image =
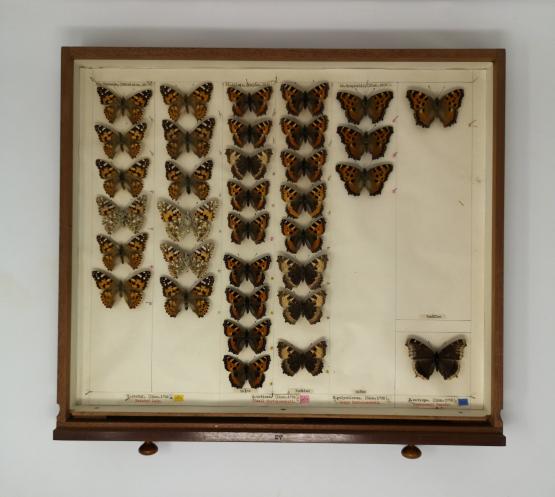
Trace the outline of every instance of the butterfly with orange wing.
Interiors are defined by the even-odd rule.
[[[297,116],[306,108],[313,116],[321,115],[324,110],[324,103],[328,95],[329,89],[329,84],[325,82],[319,84],[308,90],[303,90],[289,83],[283,83],[280,88],[282,96],[286,103],[286,109],[289,114]]]
[[[303,368],[307,370],[312,376],[316,376],[322,373],[324,365],[323,360],[326,354],[327,344],[326,340],[321,340],[311,345],[305,350],[300,349],[289,343],[281,339],[277,345],[279,357],[282,359],[281,365],[283,373],[289,376],[293,376],[299,372]]]
[[[337,131],[349,157],[355,160],[359,160],[363,155],[367,153],[371,154],[373,160],[383,157],[392,134],[394,130],[392,126],[385,126],[369,132],[362,132],[359,128],[348,126],[338,126]]]
[[[234,286],[239,287],[243,281],[250,281],[254,287],[260,286],[265,280],[265,272],[269,269],[271,262],[271,257],[268,255],[260,257],[250,262],[247,262],[237,257],[227,253],[224,257],[225,266],[230,272],[230,283]]]
[[[406,343],[410,359],[412,359],[415,375],[427,381],[436,369],[446,381],[447,380],[457,376],[460,369],[460,361],[463,357],[465,348],[467,344],[464,338],[459,338],[446,344],[435,350],[429,345],[425,343],[420,339],[412,337],[408,339]]]
[[[251,294],[246,294],[233,287],[227,287],[225,291],[227,301],[230,305],[230,313],[233,318],[239,321],[243,315],[247,313],[251,314],[257,319],[262,318],[266,313],[266,305],[269,295],[269,286],[262,286],[254,289]]]
[[[238,182],[229,180],[227,184],[231,204],[233,208],[238,211],[242,211],[246,207],[251,206],[257,211],[265,208],[267,195],[269,190],[270,182],[266,180],[258,183],[249,189]]]
[[[119,114],[126,115],[132,124],[137,124],[143,119],[144,110],[152,96],[152,91],[149,89],[139,92],[127,98],[119,96],[110,90],[101,86],[97,86],[97,92],[100,98],[100,102],[104,107],[104,113],[108,121],[112,123],[116,120]]]
[[[372,123],[376,123],[382,120],[388,107],[390,102],[393,98],[393,91],[385,91],[373,95],[361,97],[349,92],[337,92],[337,98],[349,122],[355,124],[359,124],[366,115],[371,119]]]
[[[369,167],[361,167],[354,164],[340,163],[336,165],[336,170],[344,184],[345,188],[350,195],[359,196],[364,188],[366,188],[370,196],[380,195],[385,183],[393,170],[393,165],[388,163],[378,165]]]
[[[322,212],[326,195],[326,183],[320,183],[313,185],[309,191],[305,192],[301,191],[293,185],[285,183],[280,186],[281,197],[285,204],[286,211],[288,215],[294,218],[298,218],[304,211],[313,218],[319,216]]]
[[[310,290],[318,289],[322,284],[324,272],[327,266],[328,258],[327,254],[322,254],[313,258],[304,264],[299,262],[290,256],[281,255],[277,257],[278,266],[282,274],[284,284],[288,289],[292,289],[300,284],[304,281]]]
[[[231,172],[236,179],[243,179],[249,172],[255,180],[261,179],[265,174],[272,155],[272,150],[269,148],[260,150],[252,154],[247,154],[239,150],[228,148],[225,152],[229,163],[231,167]]]
[[[304,142],[308,143],[315,149],[319,148],[324,144],[326,131],[328,126],[328,117],[324,115],[314,119],[310,124],[302,124],[298,121],[289,117],[283,117],[280,121],[281,128],[286,140],[288,146],[294,150],[299,150]]]
[[[141,265],[148,238],[148,233],[140,233],[129,240],[125,243],[121,244],[116,242],[112,239],[104,235],[97,235],[96,239],[98,243],[104,265],[108,270],[112,271],[119,260],[123,263],[127,263],[132,269],[136,269]]]
[[[212,176],[213,160],[206,160],[197,167],[190,175],[181,170],[177,164],[171,161],[166,161],[165,165],[166,173],[166,179],[171,182],[168,187],[168,193],[173,200],[178,200],[185,191],[188,194],[194,193],[200,200],[205,200],[209,194],[210,188],[208,182]]]
[[[257,354],[264,352],[266,345],[266,337],[270,334],[271,321],[268,319],[255,323],[252,327],[245,327],[233,321],[227,319],[223,322],[224,334],[228,339],[228,347],[229,351],[238,354],[248,346]]]
[[[283,289],[278,292],[279,302],[283,309],[283,316],[286,322],[293,325],[302,317],[305,317],[311,325],[318,323],[323,315],[323,306],[326,300],[326,292],[321,289],[311,293],[305,297],[301,297],[288,290]]]
[[[208,276],[199,281],[190,289],[184,288],[175,281],[168,277],[162,276],[160,280],[163,295],[166,299],[164,306],[167,314],[171,317],[176,317],[182,309],[188,310],[189,308],[200,318],[204,317],[209,310],[210,306],[209,298],[212,293],[214,281],[214,276]]]
[[[445,128],[456,123],[460,106],[461,106],[464,95],[464,89],[460,88],[451,91],[441,98],[430,96],[421,91],[415,90],[408,90],[406,96],[414,113],[414,117],[417,125],[428,129],[437,116]]]
[[[320,180],[322,176],[323,166],[327,158],[327,153],[325,149],[320,149],[313,152],[308,157],[303,157],[293,151],[285,150],[281,152],[281,160],[284,167],[286,176],[289,181],[296,183],[302,176],[306,176],[312,183]]]
[[[189,94],[183,93],[166,85],[161,85],[160,90],[165,104],[168,105],[168,115],[172,121],[177,121],[183,112],[190,113],[199,121],[205,118],[207,111],[207,105],[210,99],[213,88],[213,84],[208,81],[194,90]]]
[[[103,145],[104,154],[112,160],[118,151],[127,152],[131,158],[135,158],[139,153],[141,149],[141,143],[144,138],[147,127],[147,123],[139,123],[126,132],[122,133],[114,129],[101,125],[95,125],[94,127],[100,141]]]
[[[147,270],[133,275],[125,280],[121,280],[114,276],[103,271],[93,270],[92,275],[97,287],[101,292],[100,297],[101,301],[106,308],[112,308],[116,301],[123,297],[129,308],[134,309],[139,306],[142,301],[144,292],[151,276],[151,272]]]
[[[262,147],[265,143],[272,126],[272,120],[268,119],[252,124],[247,123],[239,119],[231,118],[228,121],[228,125],[234,142],[236,146],[243,148],[246,144],[251,143],[256,148]]]
[[[268,104],[272,95],[273,89],[270,85],[253,92],[248,92],[232,87],[228,87],[227,92],[228,97],[232,104],[233,115],[241,117],[245,115],[249,110],[257,116],[265,115],[268,109]]]
[[[134,163],[127,170],[118,169],[113,165],[101,159],[96,160],[96,164],[100,178],[104,180],[103,187],[107,194],[112,198],[121,189],[129,191],[133,197],[137,197],[143,190],[143,182],[146,177],[150,161],[147,157]]]
[[[325,231],[326,223],[324,217],[319,217],[311,222],[306,228],[301,227],[296,223],[289,219],[285,218],[281,220],[281,229],[282,233],[285,237],[285,245],[287,250],[291,253],[296,254],[300,249],[304,245],[310,249],[312,253],[318,252],[321,248],[323,243],[323,235]]]
[[[244,218],[232,212],[228,214],[228,226],[231,230],[231,240],[237,244],[241,244],[244,239],[251,239],[256,244],[262,243],[265,239],[266,231],[269,221],[269,213],[265,212],[248,221]]]
[[[172,121],[164,119],[162,125],[164,132],[164,136],[167,142],[166,149],[171,158],[175,160],[184,152],[193,152],[197,157],[201,158],[207,155],[210,149],[210,139],[212,138],[215,122],[215,118],[207,118],[199,123],[193,130],[189,131],[184,130]]]
[[[225,355],[223,359],[225,368],[229,373],[229,380],[232,386],[239,389],[243,387],[247,381],[252,388],[255,389],[262,387],[265,380],[265,372],[268,370],[271,359],[269,355],[260,356],[249,362],[244,362],[233,356],[229,355]]]

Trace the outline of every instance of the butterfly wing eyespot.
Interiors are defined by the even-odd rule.
[[[349,158],[356,160],[360,160],[365,151],[363,133],[358,128],[346,126],[337,126],[337,132],[341,140],[344,145]]]
[[[239,320],[244,315],[247,310],[247,306],[246,297],[239,291],[235,288],[231,287],[227,287],[225,291],[227,301],[230,305],[230,314],[234,319]]]
[[[224,334],[228,339],[228,347],[229,351],[235,354],[239,354],[247,345],[247,330],[236,322],[227,319],[223,321]]]
[[[123,288],[124,290],[124,297],[126,302],[130,309],[134,309],[139,306],[143,299],[145,290],[151,276],[151,271],[146,270],[134,275],[133,275],[125,281]]]
[[[428,380],[435,370],[435,353],[432,348],[418,339],[413,337],[408,339],[405,345],[407,345],[409,357],[413,362],[413,369],[417,377]]]
[[[323,314],[323,307],[325,303],[326,299],[326,292],[323,290],[319,290],[312,293],[303,301],[302,306],[302,313],[310,324],[313,325],[319,322]]]
[[[385,126],[375,130],[370,133],[367,146],[367,150],[371,155],[373,160],[383,157],[385,154],[386,148],[395,129],[391,126]]]
[[[305,368],[312,376],[316,376],[322,373],[324,364],[323,358],[325,357],[327,348],[327,342],[324,340],[322,340],[310,346],[308,350],[304,354],[304,362]]]
[[[301,368],[304,362],[302,352],[291,344],[283,340],[279,340],[277,347],[279,356],[282,361],[281,365],[283,373],[289,376],[295,376]]]
[[[464,95],[464,90],[460,88],[451,91],[441,98],[440,97],[437,109],[438,116],[444,127],[449,127],[456,123],[458,115],[458,112],[461,106]]]
[[[390,103],[393,98],[393,91],[384,91],[367,97],[366,103],[367,113],[373,124],[383,120],[386,111]]]
[[[425,128],[429,128],[436,116],[436,112],[434,100],[433,98],[418,90],[407,90],[406,95],[413,113],[416,124]]]
[[[298,321],[302,314],[302,301],[293,293],[288,290],[280,290],[278,294],[278,299],[281,306],[283,310],[283,316],[285,321],[290,324],[294,325]]]
[[[465,348],[467,344],[465,339],[459,338],[445,345],[437,351],[437,364],[436,366],[438,371],[445,380],[451,379],[457,376],[460,369],[460,361],[463,357]]]
[[[224,355],[223,359],[224,367],[229,373],[228,377],[231,385],[235,388],[242,388],[247,380],[247,366],[241,361],[239,359],[229,355]]]
[[[264,355],[264,356],[256,358],[248,364],[248,380],[251,388],[256,389],[262,387],[265,380],[265,375],[264,373],[268,370],[271,360],[269,355]]]

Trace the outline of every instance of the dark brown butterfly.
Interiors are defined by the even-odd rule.
[[[225,291],[227,301],[230,305],[230,314],[234,319],[239,320],[244,314],[249,313],[253,315],[257,319],[262,318],[266,313],[266,305],[269,295],[269,286],[263,286],[255,289],[251,294],[247,295],[233,287],[227,287]]]
[[[213,276],[208,276],[197,282],[191,289],[187,289],[178,284],[175,280],[162,276],[160,282],[162,287],[163,295],[166,299],[164,306],[167,314],[171,317],[176,317],[181,310],[182,306],[186,310],[190,308],[200,318],[205,316],[209,310],[210,304],[209,297],[212,293],[214,278]]]
[[[337,98],[349,122],[359,124],[366,115],[371,119],[372,123],[376,123],[382,120],[391,100],[393,97],[393,91],[385,91],[373,95],[361,97],[349,92],[337,92]]]
[[[266,231],[269,221],[269,213],[263,212],[254,218],[248,221],[241,216],[234,213],[228,213],[228,227],[232,230],[231,235],[231,239],[234,243],[239,244],[246,239],[251,239],[256,244],[262,243],[265,239]]]
[[[324,272],[327,266],[328,258],[326,254],[322,254],[303,264],[288,256],[281,255],[277,257],[278,266],[282,273],[284,285],[289,289],[293,289],[304,281],[309,288],[313,290],[321,286]]]
[[[192,131],[186,131],[182,129],[176,124],[169,120],[163,119],[162,124],[164,131],[164,136],[167,142],[166,148],[168,153],[172,159],[177,159],[184,151],[188,152],[192,152],[199,158],[206,156],[210,149],[210,142],[215,124],[215,118],[208,118],[199,123]]]
[[[234,388],[242,388],[248,380],[249,385],[254,389],[262,387],[265,380],[265,372],[268,370],[271,360],[269,355],[265,355],[254,359],[250,362],[246,363],[235,357],[226,354],[223,359],[225,368],[229,373],[229,381]]]
[[[125,243],[121,244],[106,236],[98,234],[96,238],[102,257],[102,261],[108,270],[112,271],[119,260],[123,263],[127,263],[132,269],[137,269],[141,264],[143,259],[143,255],[148,237],[148,233],[141,233],[133,237]]]
[[[147,127],[147,123],[138,123],[125,133],[122,133],[114,129],[101,125],[95,125],[95,130],[98,136],[99,141],[103,144],[104,153],[112,160],[119,150],[127,152],[131,158],[135,158],[139,153],[141,149],[141,143],[144,138]]]
[[[212,174],[213,164],[213,160],[207,160],[200,164],[190,175],[181,170],[175,162],[166,161],[165,165],[166,173],[166,179],[171,182],[168,188],[168,193],[173,200],[178,200],[185,190],[188,195],[192,192],[201,200],[207,199],[210,189],[208,182],[211,178]]]
[[[238,354],[249,345],[254,352],[258,354],[264,351],[266,346],[266,337],[270,334],[271,322],[269,319],[259,322],[250,327],[244,327],[233,321],[226,319],[223,324],[224,333],[228,338],[228,347],[229,351]]]
[[[326,356],[327,342],[323,340],[313,344],[306,350],[302,350],[285,341],[280,340],[277,345],[279,356],[282,360],[281,366],[284,374],[290,376],[294,376],[300,369],[304,368],[313,376],[319,375],[323,370],[323,358]]]
[[[414,111],[414,116],[416,124],[428,129],[437,116],[445,128],[456,123],[459,109],[462,103],[464,92],[463,88],[458,88],[451,91],[442,97],[438,98],[430,96],[421,91],[415,90],[408,90],[406,95],[409,101],[411,109]]]
[[[325,138],[325,134],[328,124],[328,117],[324,115],[315,119],[310,123],[305,125],[292,118],[286,117],[281,118],[280,123],[283,134],[284,133],[287,144],[291,149],[299,150],[303,143],[309,143],[315,149],[320,147],[324,144]]]
[[[247,143],[251,143],[256,149],[264,145],[272,126],[272,120],[269,119],[260,121],[252,125],[238,119],[232,118],[228,120],[228,125],[234,142],[236,146],[243,148]]]
[[[230,87],[227,90],[228,99],[232,102],[232,110],[235,115],[241,117],[250,110],[257,116],[265,115],[268,109],[268,104],[273,92],[273,88],[269,86],[260,89],[254,92],[246,92],[236,88]]]
[[[265,272],[269,269],[271,262],[271,257],[268,255],[257,258],[251,262],[247,262],[230,254],[225,254],[224,259],[225,266],[230,272],[230,283],[234,286],[239,287],[243,281],[250,281],[255,288],[259,286],[265,281]]]
[[[322,175],[323,166],[327,158],[327,153],[325,149],[320,149],[313,152],[307,157],[302,157],[296,153],[288,150],[281,151],[281,160],[284,167],[287,179],[292,182],[296,183],[302,176],[306,176],[312,183],[321,179]]]
[[[215,247],[214,242],[208,241],[199,245],[191,251],[187,251],[176,244],[167,242],[161,242],[160,247],[164,260],[167,262],[168,270],[172,277],[176,278],[188,268],[198,278],[203,278],[208,270],[210,260]]]
[[[171,120],[177,121],[183,111],[193,114],[197,120],[202,120],[206,116],[207,110],[207,104],[210,100],[213,89],[213,83],[207,82],[195,89],[192,93],[188,94],[182,93],[166,85],[161,85],[160,90],[165,104],[168,105],[168,114]]]
[[[382,127],[369,132],[364,132],[355,127],[345,126],[338,126],[337,131],[346,150],[349,157],[358,161],[366,153],[371,154],[373,160],[377,159],[384,156],[388,143],[393,132],[393,126],[388,126]]]
[[[119,96],[114,93],[110,90],[98,85],[97,90],[101,103],[104,107],[104,113],[108,121],[113,124],[120,112],[122,116],[127,115],[132,124],[136,124],[142,120],[143,116],[144,110],[152,96],[152,92],[150,89],[139,92],[127,98]]]
[[[329,91],[329,83],[321,83],[306,91],[300,89],[292,84],[284,83],[281,86],[281,93],[286,103],[287,113],[298,116],[303,109],[307,109],[314,116],[321,114],[324,109],[324,103]]]
[[[258,151],[251,155],[229,147],[226,151],[226,155],[231,166],[232,175],[237,179],[242,179],[249,173],[257,180],[263,178],[266,172],[267,166],[270,161],[272,154],[272,150],[268,148]]]
[[[460,360],[462,359],[466,345],[466,341],[462,338],[452,341],[436,350],[419,339],[415,338],[409,338],[406,343],[408,350],[409,356],[413,361],[413,366],[415,374],[419,377],[428,380],[436,369],[446,381],[447,380],[457,376],[460,368]]]
[[[270,182],[266,180],[256,184],[252,188],[248,188],[235,181],[228,181],[227,185],[232,207],[237,211],[241,211],[246,207],[250,205],[257,211],[265,208],[266,203],[266,199],[269,189]]]
[[[281,224],[281,228],[282,234],[286,237],[285,242],[286,249],[291,253],[296,254],[303,245],[306,245],[313,253],[317,252],[321,249],[323,242],[323,238],[322,237],[325,231],[326,223],[325,219],[323,217],[319,217],[311,222],[311,224],[305,228],[300,227],[298,224],[288,219],[282,219]]]
[[[364,188],[366,188],[370,196],[378,195],[382,192],[384,185],[393,169],[393,165],[388,163],[378,165],[371,167],[360,167],[353,164],[340,163],[336,165],[336,170],[344,184],[345,188],[350,195],[359,196]]]
[[[287,214],[294,218],[298,218],[304,211],[312,217],[316,217],[321,214],[324,204],[324,200],[326,196],[326,187],[325,183],[319,183],[311,187],[308,192],[302,192],[294,186],[290,184],[282,184],[280,188],[281,197],[285,204]]]
[[[283,309],[283,316],[286,322],[290,324],[295,324],[300,318],[304,316],[310,324],[315,324],[320,321],[323,313],[322,309],[326,299],[326,292],[321,289],[311,293],[305,297],[300,297],[291,291],[283,289],[278,294],[279,302]]]
[[[96,199],[98,210],[101,217],[101,221],[107,233],[110,235],[122,227],[126,227],[136,234],[141,230],[145,220],[145,216],[147,199],[147,195],[141,195],[125,207],[121,207],[105,196],[98,195]]]
[[[123,297],[129,308],[133,309],[139,306],[142,301],[144,292],[151,276],[151,272],[147,270],[133,275],[125,280],[121,280],[114,276],[103,271],[98,271],[94,270],[92,275],[97,287],[101,292],[100,298],[103,304],[106,308],[112,308],[115,302],[121,297]]]
[[[98,169],[100,178],[104,180],[103,187],[105,191],[110,197],[114,197],[115,193],[121,188],[130,192],[133,197],[137,197],[143,190],[143,181],[146,176],[150,162],[149,158],[145,158],[135,163],[125,170],[119,169],[107,162],[100,159],[96,160],[96,165]]]

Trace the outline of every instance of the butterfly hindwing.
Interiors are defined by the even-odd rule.
[[[240,117],[244,116],[248,111],[252,111],[257,116],[265,115],[268,109],[268,104],[273,92],[273,88],[269,86],[260,89],[254,92],[248,92],[232,87],[228,87],[227,92],[228,97],[232,104],[232,110],[234,115]]]
[[[235,213],[232,212],[228,214],[228,226],[231,230],[231,239],[234,243],[239,244],[246,239],[251,239],[256,244],[262,243],[265,239],[266,231],[269,221],[269,212],[264,212],[249,221]]]
[[[239,287],[243,281],[250,281],[255,288],[259,286],[265,281],[265,272],[269,269],[271,262],[271,256],[267,255],[258,258],[250,262],[247,262],[237,257],[227,253],[224,257],[224,262],[225,266],[230,272],[230,283],[234,286]]]
[[[283,310],[283,315],[286,322],[290,324],[295,324],[300,318],[304,316],[310,324],[317,324],[321,319],[326,298],[326,292],[321,289],[311,293],[306,297],[300,297],[288,290],[281,290],[278,294],[279,302]]]
[[[286,103],[286,108],[288,113],[297,116],[301,113],[302,110],[307,109],[313,116],[321,115],[324,109],[324,104],[329,92],[329,84],[325,82],[319,84],[308,90],[303,90],[289,83],[283,83],[280,88],[282,96]]]
[[[351,195],[359,196],[365,187],[368,191],[369,195],[373,196],[381,194],[385,183],[393,170],[393,165],[388,163],[384,164],[380,164],[372,167],[361,167],[354,164],[340,163],[336,165],[336,170],[344,184],[346,191]]]

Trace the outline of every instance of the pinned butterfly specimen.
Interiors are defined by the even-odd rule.
[[[416,375],[421,378],[428,380],[436,369],[446,381],[447,380],[457,376],[460,368],[460,360],[462,359],[466,345],[466,341],[462,338],[457,339],[448,343],[440,348],[436,350],[417,338],[409,338],[406,343],[408,350],[409,356],[413,361],[413,367]]]
[[[92,275],[98,289],[101,290],[100,298],[104,306],[108,308],[112,308],[115,302],[122,296],[131,310],[138,307],[142,300],[144,292],[151,276],[151,272],[146,270],[133,275],[125,280],[121,280],[110,274],[103,271],[93,270]]]
[[[326,194],[326,185],[323,183],[318,183],[311,188],[308,192],[302,192],[294,186],[290,184],[284,184],[280,186],[281,197],[285,204],[287,214],[294,218],[298,218],[304,211],[312,217],[320,215],[323,209],[324,201]]]
[[[250,327],[245,327],[233,321],[226,319],[223,324],[224,332],[225,336],[228,337],[228,345],[229,351],[238,354],[247,347],[250,347],[254,352],[258,354],[264,351],[266,346],[266,337],[270,334],[271,321],[267,319],[259,322]]]
[[[228,226],[231,230],[231,239],[234,243],[239,244],[246,239],[251,239],[256,244],[262,243],[265,239],[266,231],[269,221],[269,213],[263,212],[254,218],[248,221],[244,218],[234,213],[228,213]]]
[[[382,120],[388,107],[390,102],[393,98],[393,91],[384,91],[373,95],[361,97],[349,92],[337,92],[337,98],[349,122],[355,124],[359,124],[366,115],[371,119],[372,123],[376,123]]]
[[[207,105],[210,99],[213,88],[213,84],[208,81],[197,88],[190,94],[183,93],[175,89],[165,85],[160,85],[160,90],[165,104],[168,105],[168,115],[172,121],[177,121],[183,112],[193,114],[196,119],[200,120],[204,119],[207,113]]]
[[[141,233],[133,237],[125,243],[119,244],[112,239],[103,235],[97,235],[96,239],[98,243],[104,265],[108,270],[112,271],[119,260],[123,263],[127,263],[132,269],[136,269],[141,265],[148,238],[148,233]]]
[[[232,118],[228,120],[228,125],[234,142],[236,146],[243,148],[246,144],[251,143],[255,148],[262,147],[265,143],[268,135],[272,127],[272,120],[269,119],[260,121],[254,124],[250,124],[238,119]]]
[[[230,87],[227,90],[228,99],[232,102],[232,110],[235,115],[241,117],[249,111],[253,112],[257,116],[265,115],[268,109],[268,104],[273,92],[273,88],[269,86],[260,89],[254,92],[246,92],[236,88]]]
[[[248,380],[250,387],[254,389],[262,387],[265,380],[265,372],[268,370],[271,360],[269,355],[265,355],[254,359],[250,362],[243,362],[239,359],[230,355],[225,355],[223,358],[225,368],[229,373],[229,380],[232,386],[239,389],[243,387]]]
[[[255,289],[254,292],[249,295],[244,293],[233,287],[227,287],[225,291],[227,301],[230,305],[230,314],[234,319],[239,320],[244,314],[249,313],[253,315],[257,319],[262,318],[266,313],[266,305],[269,295],[269,286],[263,286]]]
[[[194,193],[200,200],[205,200],[209,193],[210,188],[208,182],[211,178],[212,174],[213,164],[213,160],[207,160],[200,164],[190,175],[182,171],[177,164],[171,161],[166,161],[165,165],[166,173],[166,179],[171,182],[168,187],[168,193],[173,200],[178,200],[184,191],[188,194]]]
[[[132,124],[136,124],[142,121],[144,110],[152,96],[152,91],[148,89],[135,94],[128,98],[122,97],[117,95],[110,90],[101,86],[97,86],[97,92],[100,98],[100,102],[104,107],[104,113],[107,119],[110,123],[114,122],[120,113],[122,116],[127,115]]]
[[[289,376],[293,376],[298,373],[300,369],[305,368],[313,377],[321,374],[323,370],[323,358],[326,356],[327,342],[323,340],[313,344],[306,350],[302,350],[285,341],[280,340],[277,346],[279,356],[282,360],[281,366],[284,374]]]
[[[282,234],[286,237],[285,242],[286,249],[291,253],[296,254],[303,245],[309,248],[313,254],[321,249],[323,242],[323,235],[325,231],[326,221],[322,216],[310,222],[312,223],[304,229],[297,224],[289,219],[282,219],[281,224],[281,228]]]
[[[354,164],[340,163],[336,165],[336,170],[344,184],[345,188],[350,195],[359,196],[364,188],[366,188],[370,196],[378,195],[382,192],[384,185],[393,169],[393,165],[388,163],[370,167],[360,167]]]
[[[208,298],[212,293],[214,278],[213,276],[208,276],[197,282],[191,289],[187,289],[178,284],[175,280],[162,276],[160,280],[163,295],[166,299],[164,306],[167,314],[171,317],[176,317],[183,307],[186,310],[190,309],[200,318],[204,317],[207,313],[210,307],[210,302]]]
[[[162,221],[166,224],[166,233],[173,241],[179,241],[191,231],[197,240],[202,240],[209,234],[219,203],[218,199],[212,199],[204,202],[192,210],[186,210],[171,202],[163,200],[158,201],[157,206],[161,216]]]
[[[245,153],[239,150],[228,148],[225,152],[229,162],[233,176],[237,179],[243,179],[249,172],[255,180],[261,179],[265,175],[267,167],[272,155],[272,150],[268,148],[258,151],[251,155]]]
[[[414,111],[414,116],[416,124],[428,129],[437,116],[445,128],[456,124],[459,109],[462,103],[464,92],[463,88],[458,88],[451,91],[440,98],[430,96],[421,91],[415,90],[408,90],[406,95],[409,101],[411,109]]]
[[[206,156],[210,149],[210,142],[215,124],[215,118],[207,118],[199,123],[195,128],[190,131],[186,131],[170,120],[163,120],[162,125],[164,132],[164,136],[167,142],[166,149],[172,159],[177,159],[184,151],[188,153],[192,152],[199,158]]]
[[[149,158],[145,158],[133,164],[126,170],[122,170],[105,161],[100,159],[96,160],[96,164],[101,179],[104,180],[103,186],[106,193],[112,198],[120,188],[129,191],[133,197],[137,197],[143,190],[143,181],[146,176],[150,162]]]
[[[328,258],[326,254],[322,254],[303,264],[291,257],[282,255],[277,257],[278,266],[283,275],[283,280],[284,284],[288,289],[292,289],[300,284],[304,281],[308,287],[312,290],[319,288],[322,284],[324,272],[327,266]]]
[[[355,160],[359,160],[366,153],[371,154],[373,160],[383,157],[393,131],[393,126],[388,126],[382,127],[369,132],[362,132],[359,128],[347,126],[338,126],[337,131],[346,150],[349,157]]]
[[[125,226],[130,229],[133,233],[137,234],[141,229],[144,223],[144,217],[146,209],[146,203],[147,199],[146,195],[142,195],[134,200],[126,207],[120,207],[107,197],[100,195],[95,198],[102,223],[107,233],[112,234],[120,228]]]
[[[236,210],[241,211],[246,207],[250,206],[257,210],[261,210],[265,208],[267,195],[269,190],[270,182],[266,180],[256,184],[252,188],[248,188],[235,181],[228,181],[227,185],[232,207]]]
[[[160,247],[163,257],[167,264],[170,275],[175,278],[179,277],[181,273],[188,269],[198,278],[202,278],[208,270],[209,263],[215,246],[212,240],[201,244],[191,251],[188,251],[175,244],[167,242],[161,242]]]
[[[327,153],[325,149],[320,149],[313,152],[308,157],[303,157],[294,152],[287,150],[281,151],[281,159],[282,163],[285,168],[285,173],[288,180],[295,183],[303,176],[306,176],[311,182],[315,182],[321,179],[323,166],[327,158]]]
[[[322,308],[325,303],[326,297],[326,292],[321,289],[311,293],[305,297],[300,297],[291,291],[283,289],[278,292],[279,302],[283,309],[283,316],[286,322],[290,324],[295,324],[301,317],[305,317],[310,324],[317,324],[321,319],[323,312]]]
[[[284,133],[287,144],[291,149],[299,150],[303,143],[309,143],[314,149],[319,148],[324,144],[326,131],[328,126],[328,117],[324,115],[317,118],[310,123],[305,125],[294,119],[287,117],[281,118],[280,123],[283,134]]]
[[[321,114],[324,109],[324,103],[329,91],[329,84],[325,82],[317,85],[306,91],[300,89],[292,84],[284,83],[281,86],[281,92],[284,100],[285,100],[288,113],[297,116],[300,114],[303,109],[307,109],[314,116]]]
[[[224,257],[225,266],[230,272],[230,283],[238,288],[243,281],[250,281],[254,287],[260,286],[265,281],[265,272],[269,269],[271,262],[271,257],[268,255],[257,258],[251,262],[247,262],[227,253]]]
[[[112,160],[119,150],[127,152],[131,158],[135,158],[139,153],[141,149],[141,143],[144,138],[147,127],[147,123],[138,123],[125,133],[122,133],[114,129],[101,125],[95,125],[95,130],[98,136],[99,141],[103,144],[104,153]]]

